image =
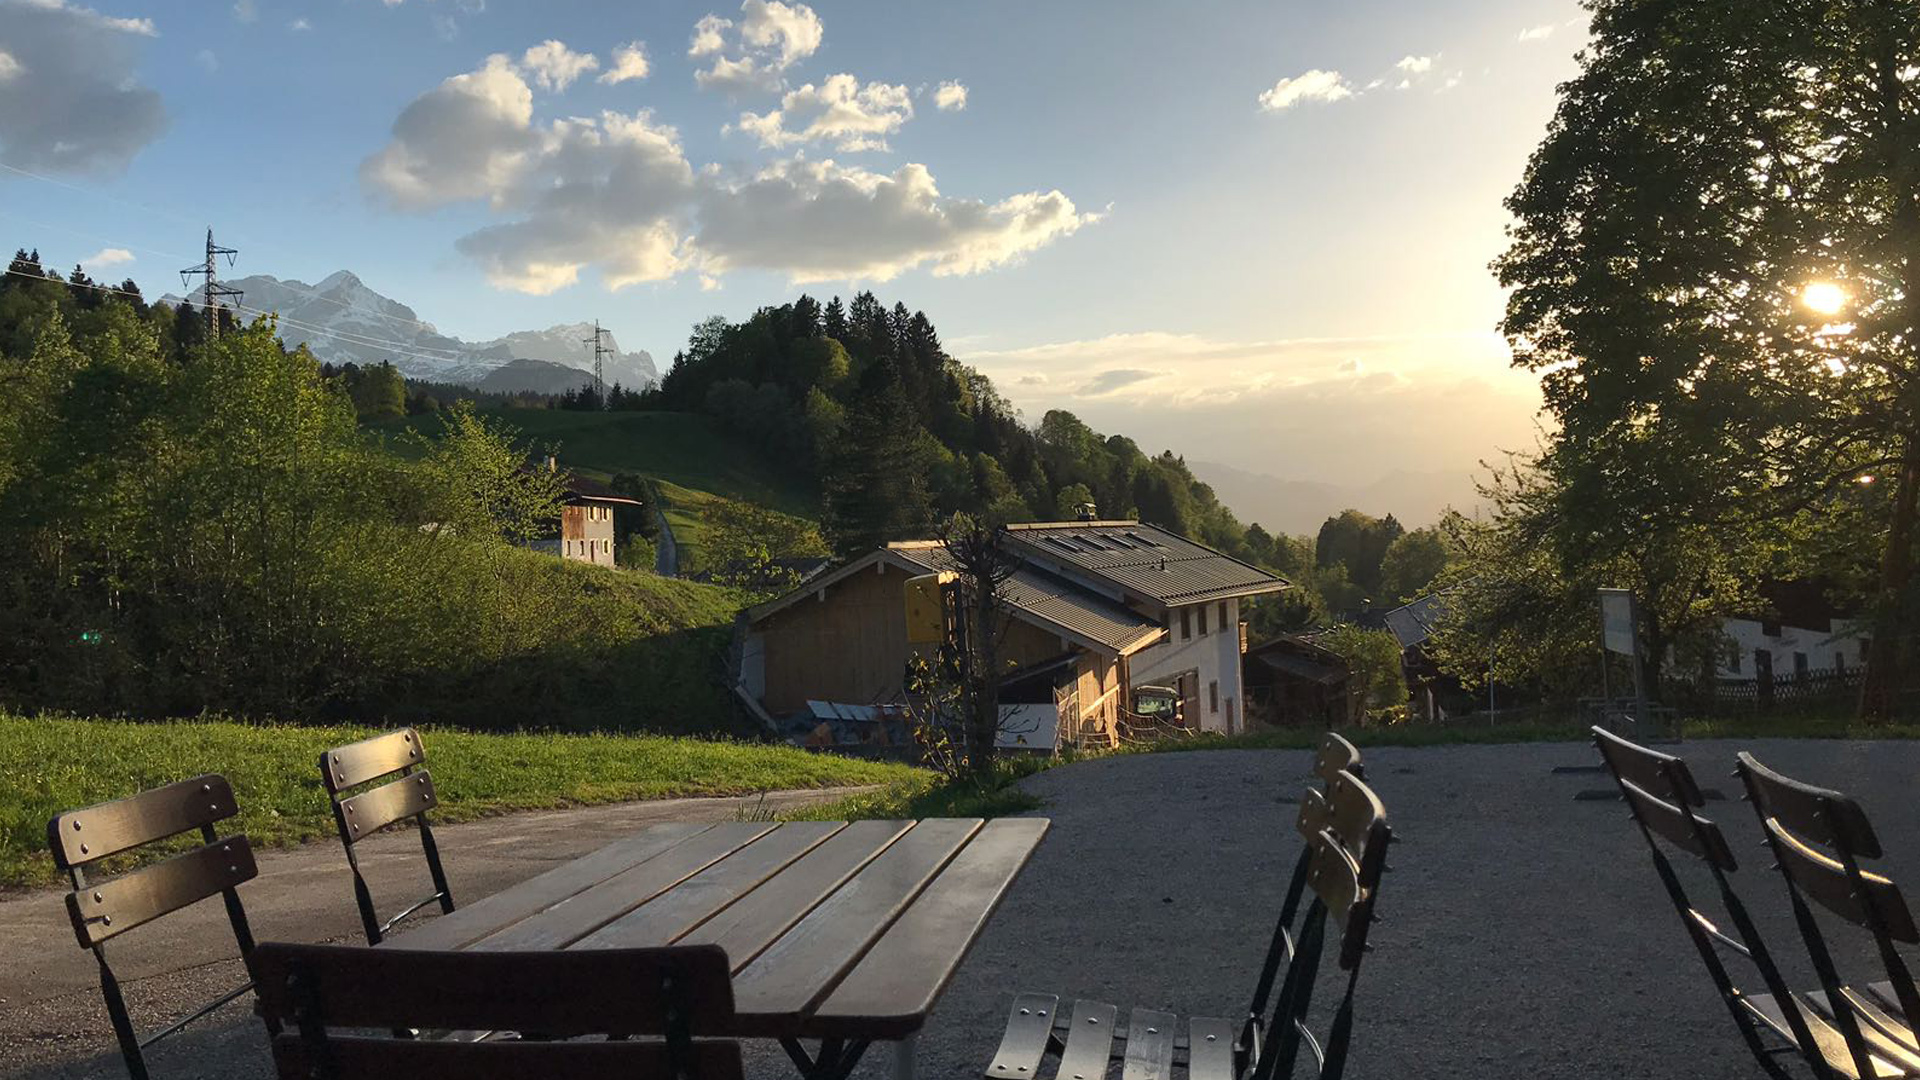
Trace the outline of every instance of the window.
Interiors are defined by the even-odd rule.
[[[1796,679],[1803,680],[1807,677],[1809,670],[1809,656],[1803,652],[1794,652],[1793,657],[1794,674]]]
[[[1218,625],[1223,633],[1229,628],[1229,622],[1227,602],[1223,600],[1218,603]]]
[[[1844,675],[1846,671],[1846,660],[1843,652],[1836,651],[1834,655],[1833,670],[1836,675]]]
[[[1220,702],[1219,697],[1219,685],[1217,681],[1209,681],[1209,694],[1210,712],[1218,715]]]
[[[1205,636],[1208,632],[1208,613],[1205,606],[1198,607],[1198,630],[1200,635]]]
[[[1742,655],[1738,644],[1734,643],[1729,649],[1726,658],[1727,669],[1733,674],[1737,675],[1742,672]]]
[[[1191,630],[1190,609],[1182,609],[1180,613],[1181,617],[1181,634],[1182,640],[1188,640],[1191,636]]]

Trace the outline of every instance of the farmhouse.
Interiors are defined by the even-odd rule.
[[[567,559],[610,567],[615,566],[615,507],[641,507],[637,500],[618,495],[607,485],[570,473],[566,479],[558,536],[531,541],[530,547]],[[555,468],[550,457],[547,468]]]
[[[1174,689],[1189,727],[1231,732],[1244,728],[1239,605],[1245,598],[1286,589],[1287,582],[1204,546],[1141,522],[1088,522],[1009,525],[1001,538],[1019,565],[1000,592],[1008,618],[999,653],[1011,666],[1002,693],[1003,743],[1049,749],[1060,743],[1114,740],[1118,721],[1132,711],[1134,688],[1153,684]],[[820,705],[868,706],[900,702],[909,655],[932,653],[940,636],[938,625],[909,619],[910,587],[952,580],[956,567],[939,541],[890,543],[747,613],[742,634],[737,694],[766,722],[818,714]]]

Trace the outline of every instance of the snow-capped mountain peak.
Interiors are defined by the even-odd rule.
[[[477,384],[491,372],[516,359],[537,359],[590,373],[592,323],[563,324],[537,331],[518,331],[490,341],[470,342],[443,334],[406,305],[376,292],[350,271],[340,270],[313,284],[260,274],[224,282],[243,291],[242,312],[248,317],[264,313],[277,314],[281,336],[289,345],[305,344],[322,361],[368,365],[391,360],[406,376],[435,381]],[[658,372],[648,352],[622,353],[609,334],[605,343],[616,351],[605,358],[606,381],[637,389],[658,382]],[[164,300],[177,303],[181,297],[168,295]]]

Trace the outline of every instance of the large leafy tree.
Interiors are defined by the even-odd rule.
[[[1509,207],[1517,220],[1496,270],[1512,291],[1504,327],[1519,365],[1542,372],[1547,405],[1560,425],[1547,455],[1570,495],[1556,501],[1563,540],[1593,543],[1589,566],[1619,558],[1637,543],[1672,550],[1684,535],[1713,544],[1801,517],[1855,483],[1879,481],[1881,568],[1867,709],[1887,709],[1910,641],[1916,496],[1920,489],[1920,0],[1589,0],[1594,36]]]

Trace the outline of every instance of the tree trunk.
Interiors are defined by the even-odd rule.
[[[971,681],[974,685],[973,715],[969,727],[969,769],[977,775],[983,774],[991,767],[999,725],[999,694],[1001,675],[997,652],[998,636],[993,632],[997,606],[996,585],[990,573],[983,573],[973,584],[974,603],[972,645],[973,662],[977,665]]]
[[[1860,716],[1875,720],[1891,720],[1897,713],[1904,682],[1903,667],[1911,621],[1908,595],[1913,569],[1912,553],[1917,501],[1920,495],[1920,447],[1910,435],[1904,439],[1903,461],[1898,471],[1893,514],[1883,558],[1880,592],[1861,695]]]

